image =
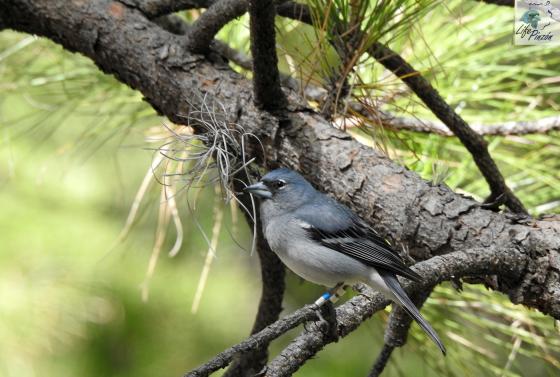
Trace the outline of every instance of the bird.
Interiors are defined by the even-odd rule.
[[[302,175],[288,168],[280,168],[269,172],[256,183],[245,187],[244,192],[252,194],[260,200],[260,217],[263,234],[271,249],[288,268],[307,281],[332,288],[347,284],[365,283],[399,305],[414,319],[445,355],[446,349],[436,332],[420,313],[400,284],[397,275],[419,283],[423,278],[404,264],[400,257],[393,249],[389,243],[348,207],[314,188]]]

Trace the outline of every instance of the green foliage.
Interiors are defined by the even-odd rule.
[[[432,81],[448,103],[469,122],[490,124],[508,121],[534,120],[557,114],[560,107],[560,89],[557,78],[560,74],[559,57],[554,47],[533,46],[511,47],[511,10],[505,7],[495,7],[480,3],[452,1],[439,11],[430,13],[418,23],[411,34],[397,42],[394,47],[417,69]],[[492,155],[506,178],[509,185],[534,214],[560,212],[559,178],[556,172],[560,169],[560,145],[556,132],[549,135],[533,135],[525,137],[498,137],[488,138]],[[430,180],[434,166],[444,167],[448,174],[445,181],[449,186],[482,199],[488,194],[487,185],[481,178],[467,152],[456,140],[438,136],[401,133],[390,141],[402,161]],[[399,115],[424,119],[434,119],[427,109],[418,103],[402,84],[392,85],[388,85],[358,94],[360,98],[377,93],[390,101],[381,100],[387,110]],[[370,73],[369,80],[378,80],[387,73],[378,67],[376,72],[361,72],[363,81]],[[390,93],[382,92],[387,87]],[[397,78],[391,78],[393,84]]]
[[[394,38],[407,32],[407,30],[421,15],[438,2],[433,0],[396,0],[392,1],[380,0],[367,1],[355,0],[308,0],[307,3],[311,11],[314,23],[324,34],[325,41],[340,38],[340,32],[350,34],[358,30],[364,33],[360,53],[364,52],[375,42],[384,37]]]
[[[286,20],[278,20],[279,36],[278,40],[282,50],[287,54],[279,54],[288,60],[287,65],[281,66],[306,82],[326,82],[336,76],[336,72],[350,73],[353,67],[373,44],[382,39],[388,40],[396,38],[405,33],[411,25],[438,2],[433,0],[362,1],[350,0],[307,0],[315,28]],[[343,55],[345,59],[340,59],[337,51]],[[290,64],[290,59],[298,61]]]

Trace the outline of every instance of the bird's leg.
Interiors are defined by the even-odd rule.
[[[314,304],[316,308],[315,312],[319,320],[319,326],[323,327],[329,332],[329,336],[336,341],[338,338],[336,322],[336,313],[333,305],[345,292],[347,286],[343,283],[338,283],[336,286],[330,289],[316,300]],[[326,315],[327,319],[324,319]]]
[[[338,283],[335,287],[331,288],[317,299],[314,304],[318,307],[320,307],[326,303],[328,300],[332,303],[336,303],[341,296],[345,293],[346,287],[344,283]]]

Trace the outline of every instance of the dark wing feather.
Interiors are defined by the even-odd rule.
[[[359,260],[367,265],[402,276],[414,281],[421,281],[422,277],[406,266],[387,241],[381,237],[345,206],[325,196],[322,201],[309,204],[296,213],[296,217],[304,222],[310,237],[324,246]]]

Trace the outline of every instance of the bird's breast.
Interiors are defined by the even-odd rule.
[[[363,280],[362,278],[369,275],[369,268],[362,263],[352,258],[318,244],[309,237],[306,230],[301,223],[294,219],[286,219],[278,218],[267,223],[264,233],[270,247],[288,268],[301,277],[314,283],[331,287],[341,282],[351,283]]]

